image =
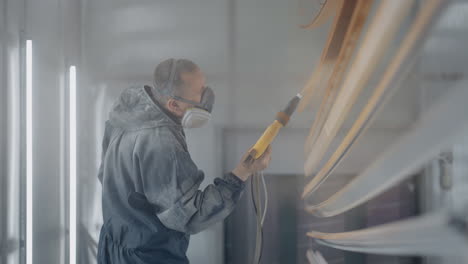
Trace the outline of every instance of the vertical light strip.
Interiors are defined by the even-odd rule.
[[[32,171],[33,173],[32,146],[32,41],[27,39],[26,44],[26,264],[32,264],[33,254],[33,235],[32,231],[33,225],[33,178]]]
[[[70,248],[69,253],[70,259],[69,264],[76,264],[76,260],[77,254],[76,255],[77,233],[77,178],[76,171],[77,167],[76,150],[76,80],[76,67],[71,65],[69,72],[69,119],[69,138],[70,142],[69,149],[70,153],[69,154],[69,179],[70,187],[69,185],[70,199],[70,212],[69,217],[70,239],[69,244]]]

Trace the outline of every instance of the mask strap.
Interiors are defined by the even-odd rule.
[[[190,100],[177,96],[172,96],[172,98],[176,99],[176,100],[184,102],[195,106],[199,108],[205,109],[206,110],[201,103],[200,103]]]

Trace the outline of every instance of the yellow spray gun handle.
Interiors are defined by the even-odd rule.
[[[247,158],[244,162],[247,164],[253,163],[252,162],[262,156],[265,151],[275,138],[281,128],[285,126],[288,123],[291,116],[294,112],[302,97],[302,94],[298,94],[292,98],[289,102],[286,108],[282,111],[278,112],[276,116],[276,120],[265,130],[263,134],[256,143],[250,150]]]
[[[265,151],[267,148],[275,138],[277,135],[279,131],[283,126],[284,125],[277,120],[275,120],[264,132],[263,134],[249,152],[251,157],[254,159],[258,159]]]

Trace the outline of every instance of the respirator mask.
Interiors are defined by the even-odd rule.
[[[193,107],[187,109],[181,121],[182,126],[186,128],[197,128],[201,127],[208,122],[211,118],[211,114],[213,107],[215,98],[213,90],[209,87],[204,87],[200,102],[197,102],[183,98],[179,96],[175,96],[173,92],[173,83],[176,70],[176,64],[177,60],[172,59],[172,65],[170,74],[169,79],[163,90],[166,93],[171,97],[176,100],[190,104]]]

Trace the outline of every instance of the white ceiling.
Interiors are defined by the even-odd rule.
[[[157,63],[171,56],[188,57],[211,69],[225,70],[227,31],[226,17],[227,7],[225,2],[213,0],[191,1],[148,1],[94,0],[87,2],[85,10],[85,50],[89,54],[90,64],[95,65],[107,78],[143,78],[149,76]],[[219,60],[212,60],[213,56],[218,56]]]

